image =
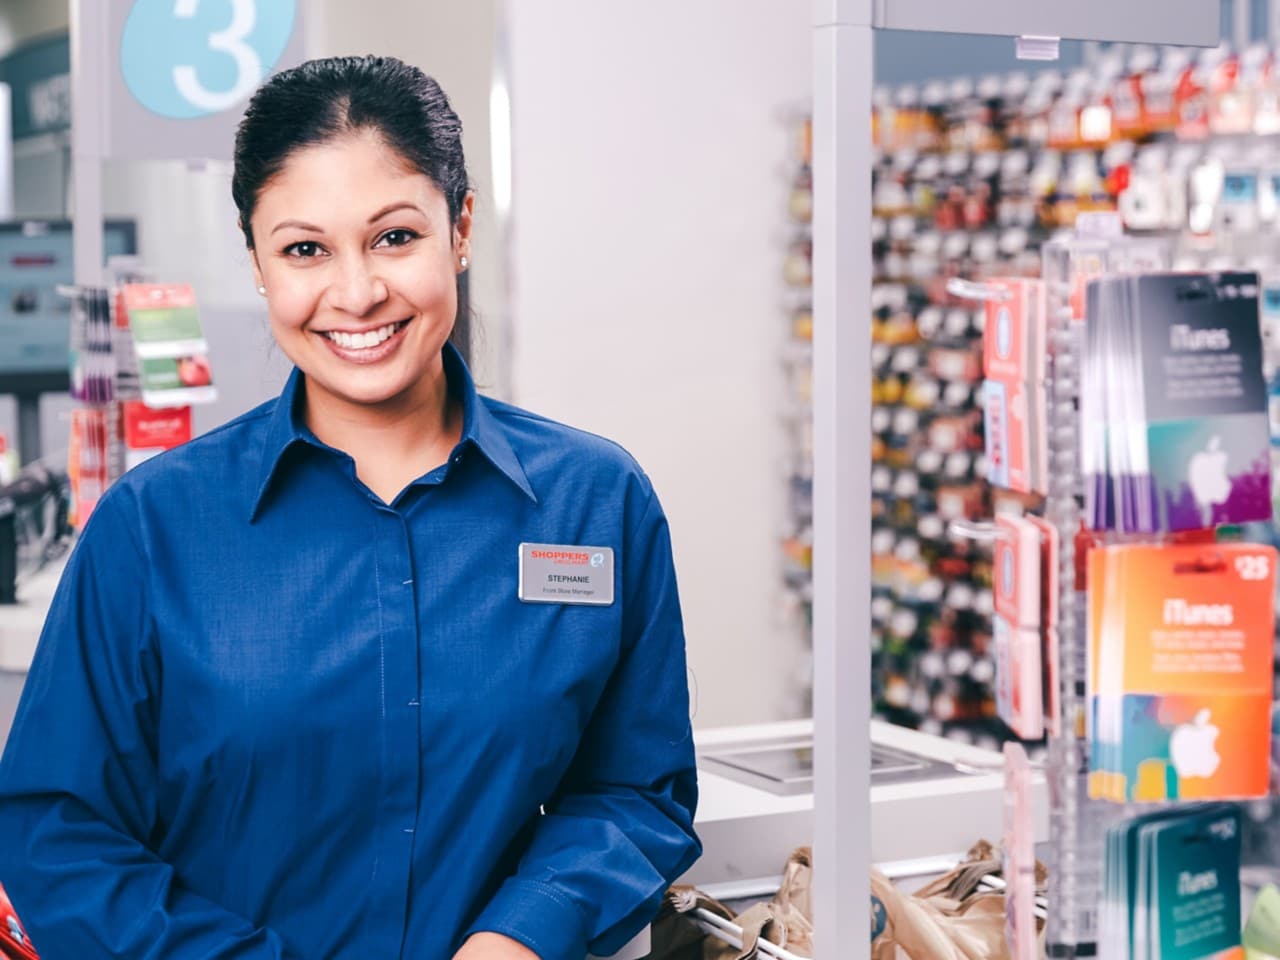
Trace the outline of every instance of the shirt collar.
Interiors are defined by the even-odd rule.
[[[476,391],[473,379],[461,355],[453,344],[446,342],[442,355],[449,394],[462,400],[463,407],[463,429],[459,446],[473,445],[502,473],[536,504],[537,498],[505,431]],[[324,447],[302,420],[302,405],[305,386],[302,373],[295,366],[270,416],[263,443],[259,481],[251,507],[250,522],[254,521],[260,512],[268,491],[279,473],[286,454],[294,444],[304,442]]]

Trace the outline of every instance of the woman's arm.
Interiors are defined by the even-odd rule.
[[[0,878],[44,960],[74,960],[97,957],[244,960],[278,960],[286,955],[279,937],[182,888],[172,870],[144,845],[158,822],[155,709],[159,667],[154,654],[146,585],[148,561],[139,544],[130,492],[116,487],[99,503],[72,555],[53,602],[0,767]]]
[[[528,946],[543,960],[580,960],[588,950],[603,957],[619,950],[651,920],[669,883],[689,868],[702,850],[692,827],[697,791],[689,712],[685,644],[667,523],[655,496],[650,489],[640,500],[622,556],[623,637],[621,657],[590,722],[573,763],[556,797],[548,805],[516,874],[502,886],[470,930],[498,933]]]

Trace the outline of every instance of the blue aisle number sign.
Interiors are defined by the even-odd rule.
[[[122,32],[119,55],[124,82],[131,96],[149,112],[173,120],[191,120],[227,111],[244,101],[275,67],[286,50],[295,27],[296,0],[134,0]]]

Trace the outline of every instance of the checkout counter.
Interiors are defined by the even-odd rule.
[[[695,825],[704,845],[704,855],[682,879],[724,902],[768,897],[778,890],[783,866],[792,849],[811,844],[813,832],[812,721],[796,721],[695,731],[701,796]],[[1001,754],[879,722],[872,722],[871,829],[873,859],[891,879],[910,886],[951,869],[977,840],[999,841],[1002,830],[1002,759]],[[21,687],[62,570],[59,562],[23,580],[16,604],[0,606],[0,743],[8,736]],[[1047,797],[1042,780],[1038,785],[1036,841],[1047,840]],[[616,956],[620,960],[644,957],[648,951],[646,935]]]

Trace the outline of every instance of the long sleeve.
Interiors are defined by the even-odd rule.
[[[74,551],[54,599],[0,767],[0,878],[44,960],[82,960],[107,956],[146,960],[197,958],[277,960],[286,956],[280,937],[183,888],[170,865],[160,860],[145,843],[157,830],[156,702],[160,668],[154,652],[148,596],[148,561],[129,518],[136,511],[128,493],[115,488],[100,502]]]
[[[623,556],[623,632],[621,657],[588,726],[567,776],[541,818],[516,874],[501,886],[470,930],[499,932],[525,944],[544,960],[581,960],[587,951],[603,956],[616,952],[651,920],[668,885],[691,865],[702,852],[692,825],[698,792],[689,713],[685,644],[667,522],[655,497],[650,490]]]

